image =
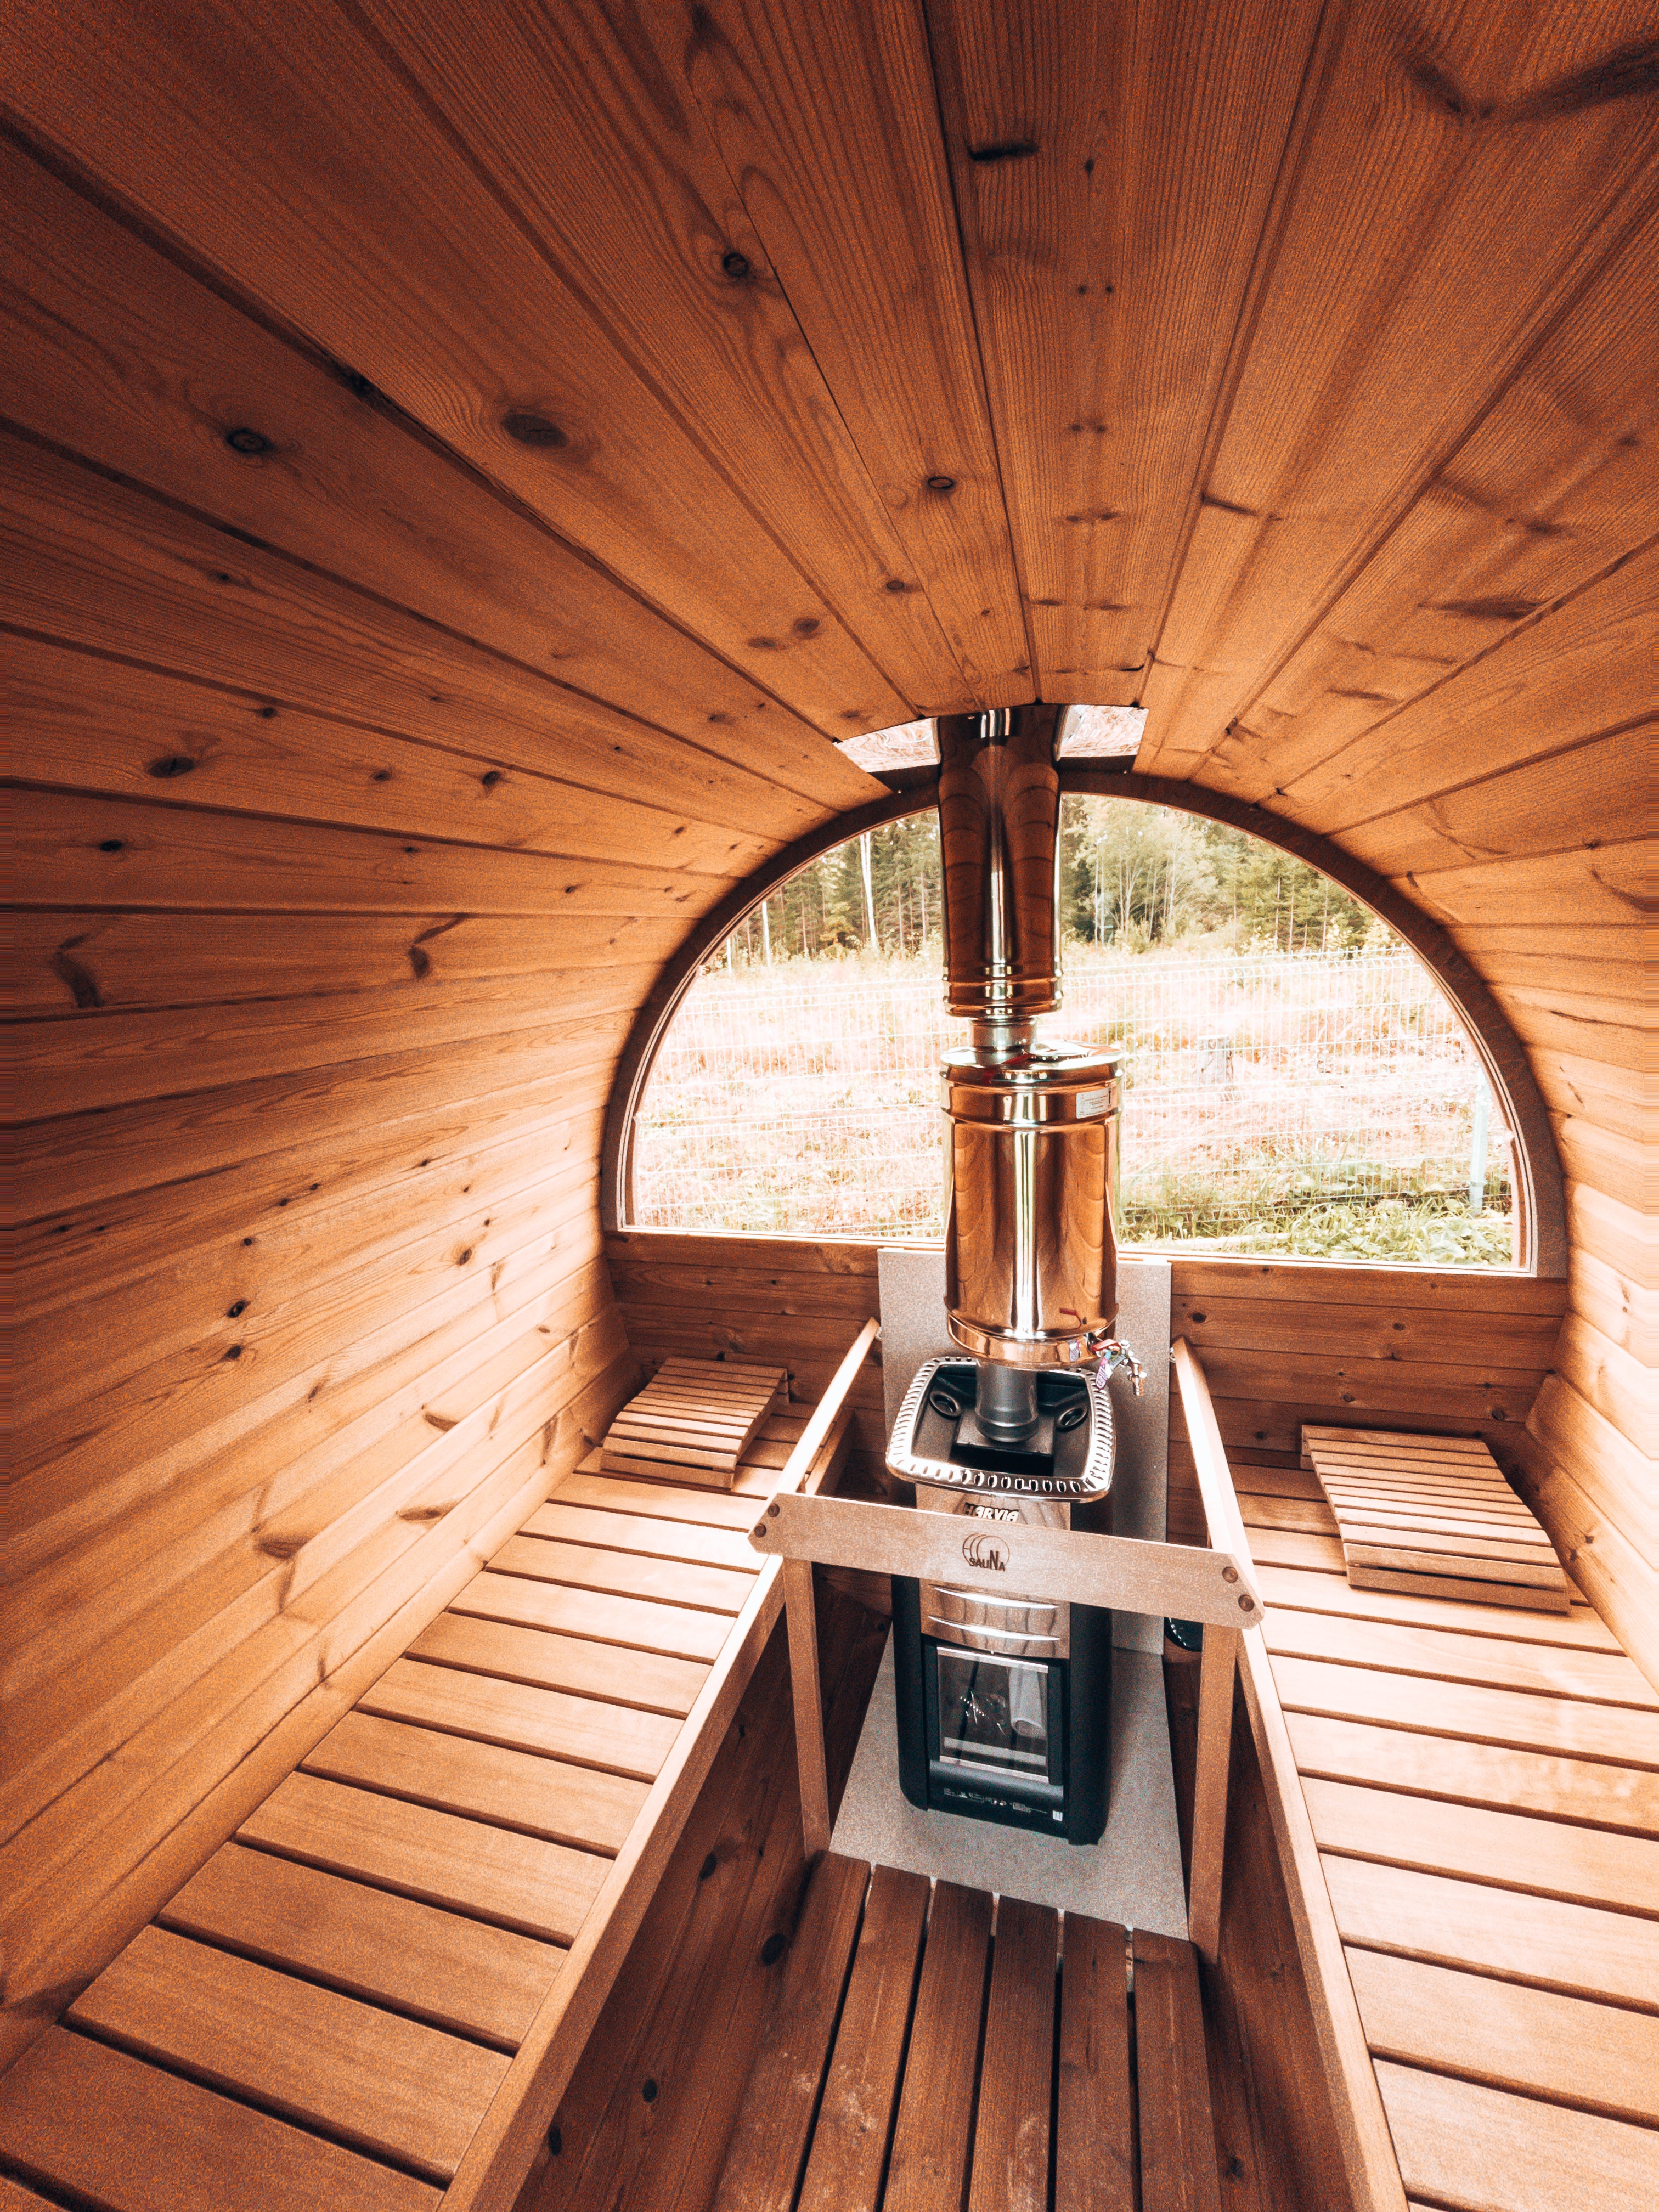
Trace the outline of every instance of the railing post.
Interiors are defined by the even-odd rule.
[[[809,1862],[829,1850],[830,1833],[826,1751],[816,1626],[813,1570],[811,1562],[790,1559],[783,1561],[782,1572],[788,1636],[804,1844]]]
[[[1234,1678],[1242,1657],[1242,1631],[1206,1626],[1204,1632],[1189,1887],[1189,1936],[1206,1962],[1214,1964],[1219,1936]],[[1171,1356],[1211,1542],[1248,1561],[1250,1556],[1224,1449],[1202,1371],[1187,1341],[1178,1338],[1171,1346]],[[1250,1611],[1249,1625],[1258,1625],[1259,1611]]]
[[[1240,1645],[1240,1631],[1206,1625],[1203,1632],[1189,1881],[1189,1938],[1207,1963],[1215,1963],[1219,1938],[1234,1679]]]
[[[810,1561],[785,1559],[782,1568],[805,1850],[809,1862],[828,1851],[831,1833],[823,1703],[817,1637],[813,1570]],[[842,1362],[785,1465],[774,1498],[793,1493],[799,1488],[865,1361],[881,1333],[878,1319],[867,1319]]]

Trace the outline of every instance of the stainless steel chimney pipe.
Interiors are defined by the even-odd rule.
[[[1023,1029],[1028,1043],[1031,1018],[1060,1006],[1057,958],[1059,781],[1054,757],[1057,709],[1038,707],[942,718],[938,726],[940,761],[939,798],[947,954],[947,1004],[951,1012],[975,1022],[975,1045],[993,1054],[1004,1044],[1004,1032]]]
[[[1033,1019],[1059,1007],[1058,940],[1059,784],[1054,754],[1061,708],[1041,706],[939,719],[939,809],[950,1011],[971,1021],[971,1044],[947,1053],[943,1071],[947,1150],[946,1306],[951,1339],[980,1360],[1017,1370],[1073,1365],[1097,1360],[1116,1316],[1116,1261],[1111,1218],[1121,1088],[1116,1054],[1034,1040]],[[1007,1378],[984,1394],[991,1422],[1011,1442],[1021,1429],[1028,1392]]]

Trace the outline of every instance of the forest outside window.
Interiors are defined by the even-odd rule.
[[[1060,890],[1065,948],[1063,1010],[1040,1025],[1051,1035],[1122,1049],[1126,1078],[1118,1221],[1123,1243],[1272,1256],[1486,1267],[1515,1264],[1510,1139],[1480,1061],[1452,1004],[1419,958],[1385,923],[1328,878],[1273,846],[1224,824],[1137,801],[1069,795],[1061,811]],[[942,1233],[942,1157],[936,1071],[942,1048],[960,1040],[943,1006],[937,822],[930,811],[854,838],[810,863],[750,915],[706,963],[669,1024],[634,1126],[632,1225],[685,1231],[915,1238]]]

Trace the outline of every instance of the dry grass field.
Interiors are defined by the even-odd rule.
[[[1415,957],[1403,948],[1340,953],[1118,953],[1073,946],[1066,957],[1065,1011],[1043,1024],[1051,1035],[1120,1047],[1126,1080],[1119,1231],[1126,1242],[1459,1265],[1509,1265],[1511,1253],[1507,1152],[1478,1062],[1449,1006]],[[939,971],[932,962],[849,957],[714,969],[695,984],[660,1054],[638,1122],[634,1218],[641,1226],[799,1235],[927,1236],[941,1231],[942,1155],[935,1071],[941,1049],[963,1037],[943,1009]],[[1478,1171],[1483,1121],[1487,1173]]]

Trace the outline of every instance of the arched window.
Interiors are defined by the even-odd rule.
[[[1255,1255],[1489,1267],[1517,1264],[1517,1211],[1505,1114],[1459,1012],[1423,960],[1379,915],[1316,868],[1226,823],[1131,799],[1068,794],[1060,820],[1064,1009],[1040,1024],[1049,1035],[1122,1048],[1126,1081],[1117,1212],[1121,1241]],[[623,1216],[629,1226],[699,1232],[915,1238],[941,1234],[943,1168],[936,1070],[942,1048],[963,1039],[942,1003],[941,905],[936,817],[919,793],[916,811],[828,848],[798,869],[709,951],[660,1034],[633,1118]]]

